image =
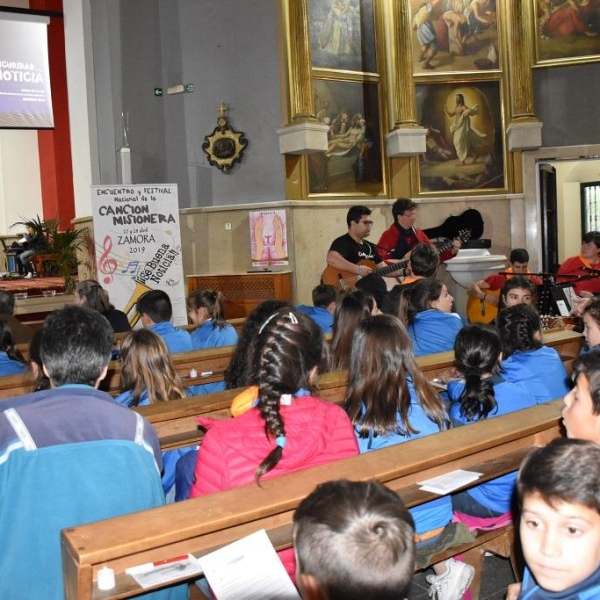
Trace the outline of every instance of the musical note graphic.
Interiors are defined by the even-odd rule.
[[[118,267],[117,261],[109,256],[113,245],[110,235],[106,235],[103,241],[103,252],[99,259],[98,269],[102,274],[106,275],[103,280],[104,284],[112,283],[113,275],[116,271]]]
[[[124,268],[122,269],[121,274],[128,274],[137,275],[138,272],[140,267],[140,261],[135,260],[133,261],[130,260]]]

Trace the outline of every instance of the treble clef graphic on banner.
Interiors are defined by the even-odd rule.
[[[110,235],[106,235],[103,241],[103,252],[100,258],[98,267],[99,271],[105,275],[103,282],[107,284],[112,282],[113,276],[118,267],[117,261],[109,256],[112,249],[112,240]]]

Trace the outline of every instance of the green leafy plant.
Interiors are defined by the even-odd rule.
[[[72,293],[75,288],[77,267],[79,263],[78,252],[83,246],[88,232],[87,228],[79,229],[68,228],[60,232],[60,217],[42,220],[37,214],[34,219],[18,221],[11,226],[21,225],[30,228],[36,233],[41,232],[46,240],[46,249],[42,252],[55,255],[54,261],[57,274],[64,279],[65,286],[65,293]]]

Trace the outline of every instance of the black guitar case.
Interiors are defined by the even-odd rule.
[[[439,226],[423,230],[430,239],[441,238],[453,239],[458,237],[460,231],[466,229],[470,230],[471,234],[470,239],[478,239],[482,236],[484,228],[484,222],[480,212],[475,209],[468,209],[460,215],[456,216],[450,216]]]

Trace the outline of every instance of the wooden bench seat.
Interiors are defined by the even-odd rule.
[[[460,468],[482,472],[479,483],[515,470],[530,450],[560,436],[560,414],[562,402],[558,400],[521,411],[361,455],[262,482],[262,487],[250,485],[138,513],[62,530],[62,552],[66,598],[72,600],[123,598],[142,592],[133,578],[124,572],[126,568],[191,552],[198,557],[262,528],[266,530],[275,548],[280,549],[291,546],[291,529],[293,512],[300,502],[318,483],[339,478],[362,480],[377,479],[398,493],[408,507],[429,501],[436,495],[419,489],[417,482]],[[483,555],[489,544],[505,548],[512,535],[512,526],[503,531],[479,535],[474,542],[456,547],[449,553],[434,557],[434,562],[450,554],[463,553],[467,559]],[[109,592],[100,592],[96,585],[97,572],[104,565],[116,571],[116,588]]]

